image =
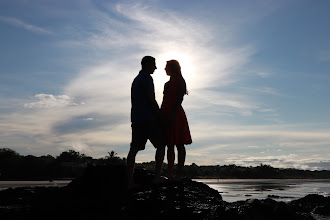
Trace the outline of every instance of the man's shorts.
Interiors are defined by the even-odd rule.
[[[159,121],[155,120],[149,120],[144,122],[138,123],[132,123],[131,128],[132,126],[132,141],[130,145],[132,149],[133,148],[134,148],[138,150],[144,150],[148,139],[150,141],[156,149],[157,148],[161,146],[165,146],[166,144],[165,134],[163,129]]]

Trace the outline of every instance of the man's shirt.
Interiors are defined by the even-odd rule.
[[[149,73],[145,73],[142,69],[134,80],[132,84],[131,91],[131,122],[134,123],[143,122],[147,120],[154,119],[156,116],[151,107],[151,104],[148,99],[148,91],[152,91],[154,94],[154,85],[153,80]]]

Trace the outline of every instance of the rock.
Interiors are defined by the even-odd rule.
[[[330,205],[328,202],[327,204],[318,206],[313,209],[312,213],[321,215],[330,216]]]
[[[219,193],[204,184],[186,179],[181,180],[183,181],[168,183],[158,187],[150,185],[141,190],[139,190],[130,194],[125,209],[124,215],[128,220],[130,216],[134,216],[138,219],[204,219],[209,216],[211,216],[216,209],[221,203],[222,199]]]
[[[295,212],[308,213],[312,212],[316,207],[320,206],[329,205],[330,203],[330,197],[325,197],[321,195],[314,194],[310,194],[302,198],[289,202],[289,205]]]
[[[185,178],[177,182],[173,182],[169,181],[160,185],[156,186],[152,184],[153,175],[142,170],[136,170],[136,175],[135,182],[143,185],[143,187],[128,193],[128,199],[126,205],[125,204],[122,219],[129,219],[133,216],[137,219],[192,219],[190,220],[199,219],[207,219],[214,215],[217,207],[222,204],[222,198],[219,192],[209,187],[205,184]]]
[[[272,220],[276,220],[280,219],[282,220],[286,219],[295,220],[304,220],[313,219],[309,214],[305,213],[297,213],[290,209],[286,203],[282,202],[277,202],[271,199],[260,200],[254,199],[249,199],[251,200],[242,201],[231,203],[227,203],[225,209],[221,208],[216,219],[233,220],[231,219],[254,220],[265,220],[263,219]]]

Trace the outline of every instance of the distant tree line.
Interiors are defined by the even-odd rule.
[[[291,168],[275,168],[269,165],[265,165],[261,164],[259,166],[253,167],[252,166],[248,167],[238,166],[233,164],[220,166],[219,165],[213,166],[198,166],[194,163],[189,166],[185,166],[185,171],[187,176],[194,178],[204,178],[227,179],[290,179],[288,178],[297,179],[330,179],[330,171],[328,170],[317,171],[303,170]]]
[[[238,166],[233,164],[227,165],[219,165],[199,166],[194,163],[190,165],[185,165],[184,170],[185,176],[189,177],[193,179],[291,179],[330,179],[330,170],[315,171],[295,169],[293,168],[275,168],[269,165],[265,165],[261,164],[259,166],[253,167],[252,166],[248,167]],[[136,165],[137,168],[142,168],[153,172],[155,163],[153,160],[152,162],[147,162],[141,163]],[[163,167],[163,174],[166,175],[167,171],[166,163]]]
[[[57,179],[74,178],[81,175],[87,165],[123,164],[127,163],[125,158],[119,158],[114,151],[108,152],[109,155],[98,159],[94,159],[91,157],[72,150],[64,151],[58,156],[54,157],[50,155],[37,157],[30,155],[24,156],[9,148],[0,148],[0,180],[50,180]]]
[[[37,157],[32,155],[22,156],[15,151],[8,148],[0,148],[0,180],[47,180],[71,178],[76,178],[82,174],[86,166],[113,164],[126,164],[126,158],[120,158],[114,151],[108,152],[107,156],[97,159],[91,157],[72,150],[64,151],[58,156],[54,157],[50,155]],[[271,167],[270,165],[265,165],[261,164],[255,167],[245,167],[232,164],[228,165],[204,166],[199,166],[194,163],[190,165],[186,165],[184,169],[185,175],[190,178],[236,179],[283,179],[287,178],[320,179],[330,179],[330,170],[314,171],[289,168],[284,169]],[[135,164],[137,169],[145,169],[152,172],[154,171],[155,161],[139,163]],[[166,175],[167,171],[167,164],[164,163],[162,175]]]

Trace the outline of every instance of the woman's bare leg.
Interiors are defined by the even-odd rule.
[[[130,188],[134,186],[134,178],[133,178],[135,163],[135,159],[138,152],[138,150],[134,148],[130,148],[130,150],[127,157],[127,171],[128,183],[128,187]]]
[[[167,147],[167,153],[168,169],[168,178],[171,179],[173,178],[174,174],[174,162],[175,158],[174,145],[170,146],[169,144]]]
[[[176,145],[178,152],[178,168],[176,177],[180,179],[181,178],[182,178],[184,166],[185,162],[186,154],[185,146],[183,144],[181,145]]]

